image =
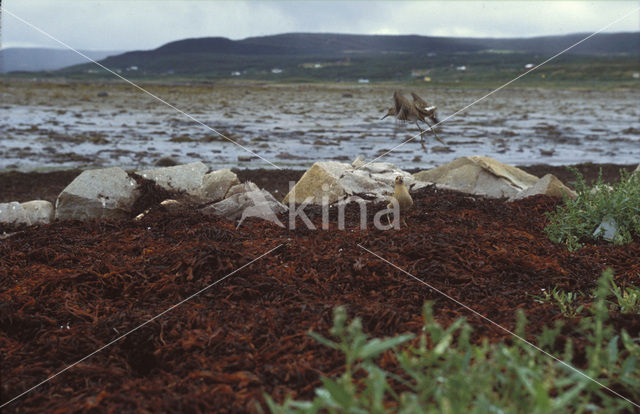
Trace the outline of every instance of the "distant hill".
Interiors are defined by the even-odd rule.
[[[589,34],[578,34],[525,38],[469,38],[435,37],[412,35],[361,35],[298,33],[290,33],[260,37],[253,37],[236,41],[219,37],[188,39],[171,42],[154,50],[141,52],[132,52],[124,55],[147,56],[159,56],[173,54],[207,53],[241,55],[288,55],[329,56],[376,55],[394,53],[451,53],[478,52],[484,50],[501,50],[528,53],[554,53],[569,47]],[[615,34],[599,34],[573,49],[570,53],[579,54],[614,54],[627,53],[640,54],[640,33],[617,33]],[[112,61],[116,61],[120,57],[114,57]]]
[[[5,49],[0,49],[0,73],[6,73],[16,71],[28,71],[26,72],[49,70],[57,70],[66,67],[86,62],[86,59],[71,50],[61,49],[35,48],[7,48]],[[108,56],[121,54],[123,51],[80,51],[94,60],[101,60]]]
[[[483,79],[497,69],[517,72],[524,64],[539,61],[567,48],[588,35],[577,34],[528,38],[463,38],[408,35],[365,35],[289,33],[276,35],[235,40],[219,37],[186,39],[168,43],[154,50],[129,52],[109,57],[100,62],[108,67],[135,76],[201,76],[209,78],[225,78],[236,76],[251,79],[286,79],[351,80],[363,78],[379,80],[390,79],[405,79],[409,76],[427,76],[417,74],[437,74],[439,79],[460,80],[455,71],[457,67],[471,65],[476,71],[476,75]],[[640,58],[640,32],[627,33],[598,34],[571,50],[562,58],[581,62],[583,66],[596,60],[603,62],[611,57],[624,60],[624,64],[618,71],[621,77],[628,76],[629,67]],[[67,74],[93,73],[100,72],[95,66],[84,64],[64,69]],[[560,76],[577,76],[574,71]],[[477,70],[484,70],[487,74],[480,74]]]

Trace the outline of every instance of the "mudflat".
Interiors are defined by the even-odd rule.
[[[282,168],[305,169],[318,160],[352,161],[360,154],[370,161],[379,156],[403,169],[427,169],[463,156],[482,154],[512,165],[564,165],[585,163],[612,164],[635,164],[640,158],[640,119],[637,115],[638,91],[631,89],[599,90],[511,88],[500,91],[460,112],[465,107],[489,93],[490,89],[456,89],[434,88],[426,84],[401,85],[385,83],[365,86],[349,84],[281,84],[141,83],[142,87],[211,128],[207,128],[130,85],[114,82],[86,82],[59,80],[2,79],[0,87],[0,169],[36,170],[46,168],[79,168],[115,166],[131,169],[150,166],[163,157],[172,157],[178,163],[201,161],[213,168],[274,168],[267,160]],[[440,144],[428,132],[425,136],[427,151],[421,149],[416,125],[381,118],[393,103],[393,92],[397,89],[416,92],[430,104],[438,107],[436,114],[442,122],[437,133],[447,144]],[[397,148],[401,142],[413,140]]]

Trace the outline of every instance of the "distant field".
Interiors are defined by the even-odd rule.
[[[119,60],[117,65],[106,60],[105,65],[128,78],[147,81],[190,82],[194,81],[235,82],[248,82],[252,81],[282,83],[331,82],[348,83],[368,80],[369,84],[390,82],[409,83],[433,87],[490,88],[519,76],[531,67],[545,61],[550,56],[525,53],[505,53],[496,51],[489,53],[461,53],[433,56],[409,54],[395,54],[391,56],[378,56],[343,58],[315,58],[307,56],[247,56],[200,54],[188,54],[164,56],[150,59],[137,70],[127,70],[128,64]],[[624,55],[608,56],[565,55],[537,69],[519,80],[517,85],[525,87],[573,88],[596,89],[623,88],[640,88],[640,70],[637,56]],[[115,76],[92,64],[83,64],[60,71],[4,75],[14,77],[64,77],[89,80],[103,80]]]

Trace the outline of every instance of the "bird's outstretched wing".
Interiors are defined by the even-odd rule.
[[[412,111],[412,105],[407,98],[404,97],[399,91],[395,91],[393,96],[394,100],[394,108],[396,116],[398,120],[407,120],[409,117],[409,115]]]
[[[425,108],[429,107],[429,104],[425,101],[418,95],[414,92],[411,92],[411,97],[412,95],[414,105],[415,105],[420,108]]]

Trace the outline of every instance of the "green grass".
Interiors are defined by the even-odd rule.
[[[623,329],[617,333],[607,321],[611,303],[606,300],[612,293],[612,272],[607,270],[599,280],[593,302],[588,306],[589,314],[578,322],[572,332],[560,336],[562,323],[544,329],[534,342],[541,348],[568,363],[577,365],[583,375],[517,339],[511,344],[504,343],[490,344],[484,339],[479,345],[471,341],[472,327],[462,318],[445,328],[434,319],[431,304],[425,304],[423,333],[416,339],[412,333],[385,339],[371,339],[363,332],[360,320],[356,318],[347,324],[346,308],[340,307],[334,310],[334,324],[330,332],[334,339],[328,339],[315,333],[309,333],[319,342],[343,353],[346,362],[344,373],[336,378],[321,378],[322,386],[317,389],[312,401],[296,401],[288,399],[280,405],[265,395],[267,405],[272,413],[527,413],[589,412],[608,413],[631,412],[635,409],[629,402],[612,394],[586,376],[590,377],[633,401],[640,402],[640,344]],[[385,351],[398,361],[398,369],[390,373],[379,366],[377,360]],[[523,312],[517,314],[516,333],[525,338],[526,320]],[[566,336],[585,337],[586,346],[576,347]]]
[[[621,313],[625,313],[640,314],[640,288],[633,286],[628,286],[624,288],[617,286],[612,279],[610,289],[616,300],[613,304],[614,308]],[[640,279],[640,274],[638,276]]]
[[[609,223],[608,227],[615,227],[615,231],[611,236],[609,240],[616,244],[623,244],[631,242],[633,238],[640,236],[640,173],[630,174],[625,171],[620,172],[620,180],[611,186],[606,185],[599,176],[596,184],[592,187],[587,186],[582,176],[576,168],[572,169],[577,178],[576,183],[576,192],[578,196],[575,200],[565,199],[564,204],[548,215],[549,223],[545,230],[550,240],[556,243],[564,243],[572,251],[581,248],[587,242],[602,239],[605,233],[601,223]]]
[[[550,303],[555,304],[559,307],[562,314],[568,318],[575,318],[579,316],[584,309],[584,305],[578,303],[585,295],[581,292],[567,292],[559,290],[557,286],[550,291],[545,291],[541,296],[535,296],[536,300],[542,303]]]
[[[541,296],[534,296],[535,300],[541,303],[549,303],[557,306],[562,314],[568,318],[577,318],[585,312],[585,298],[595,298],[597,293],[593,292],[588,294],[580,291],[576,292],[567,292],[560,290],[556,285],[552,290],[543,292]],[[608,300],[609,307],[610,311],[626,314],[636,314],[640,315],[640,288],[633,286],[620,287],[614,282],[612,271],[608,269],[605,274],[610,283],[608,287],[608,297],[612,296],[615,300]],[[640,278],[640,274],[636,275]]]

